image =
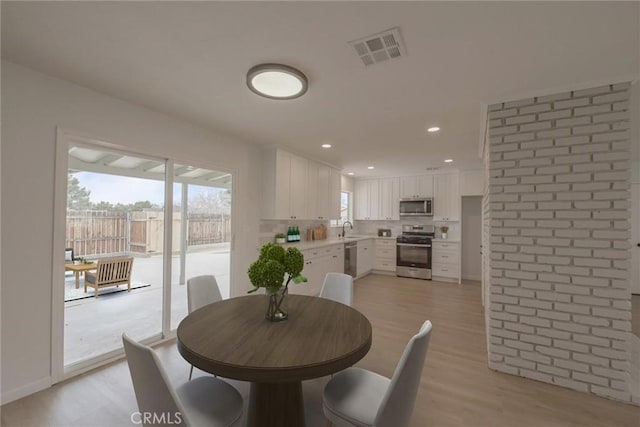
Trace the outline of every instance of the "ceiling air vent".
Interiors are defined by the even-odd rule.
[[[356,53],[365,66],[369,66],[378,63],[387,61],[392,59],[396,59],[406,55],[406,51],[400,33],[399,26],[370,36],[349,42],[350,45],[355,49]]]

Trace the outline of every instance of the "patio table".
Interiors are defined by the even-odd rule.
[[[82,263],[78,264],[68,263],[65,264],[65,271],[73,271],[75,274],[75,288],[78,289],[79,287],[79,279],[81,274],[87,271],[96,270],[97,268],[97,262],[91,262],[89,263]]]

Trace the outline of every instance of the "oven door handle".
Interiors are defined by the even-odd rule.
[[[431,247],[431,245],[429,244],[415,244],[401,243],[397,243],[397,246],[401,246],[416,247]]]

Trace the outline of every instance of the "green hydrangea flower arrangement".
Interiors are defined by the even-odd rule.
[[[259,258],[249,266],[248,273],[249,278],[254,288],[247,292],[252,293],[263,287],[270,293],[275,293],[279,291],[284,283],[284,290],[288,289],[289,283],[293,280],[294,283],[302,283],[308,281],[301,273],[304,266],[304,255],[296,248],[287,248],[286,250],[281,246],[274,243],[266,243],[261,248]]]

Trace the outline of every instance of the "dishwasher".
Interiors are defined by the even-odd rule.
[[[344,273],[350,275],[355,278],[357,275],[357,241],[345,243],[344,260]]]

